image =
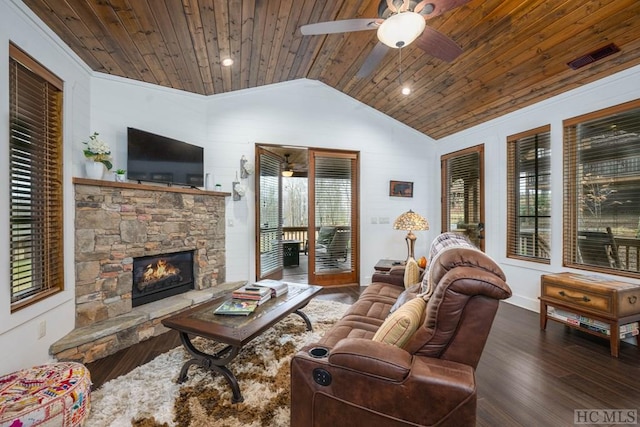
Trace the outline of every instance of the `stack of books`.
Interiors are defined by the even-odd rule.
[[[253,285],[247,285],[239,288],[232,292],[231,299],[227,300],[218,307],[214,312],[215,314],[234,315],[248,315],[254,312],[258,306],[269,300],[271,297],[271,289],[267,287],[260,287]]]
[[[639,334],[640,330],[639,326],[639,322],[635,322],[627,324],[620,326],[620,339],[625,339],[630,338]]]
[[[274,298],[283,295],[288,292],[288,287],[287,283],[281,281],[268,279],[264,279],[255,283],[254,286],[261,287],[265,287],[271,289],[271,296]]]
[[[549,316],[563,321],[569,324],[600,333],[609,336],[611,335],[611,328],[609,324],[604,322],[553,307],[549,306],[547,308],[547,312]],[[626,339],[638,335],[640,332],[639,322],[633,322],[628,324],[620,325],[619,330],[619,335],[620,339]]]
[[[252,285],[246,285],[239,288],[232,293],[232,298],[235,299],[242,300],[257,301],[258,305],[262,304],[267,301],[271,298],[271,289],[267,287]]]
[[[223,303],[214,311],[216,314],[235,315],[248,315],[255,311],[258,306],[269,300],[283,295],[288,292],[288,287],[287,283],[281,281],[265,279],[252,284],[243,286],[232,292],[231,298]]]

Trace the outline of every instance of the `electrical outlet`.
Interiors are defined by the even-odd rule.
[[[44,320],[39,323],[38,332],[38,339],[40,339],[46,336],[46,321]]]
[[[378,221],[380,225],[381,224],[389,224],[389,217],[379,217]]]
[[[234,225],[233,219],[228,219],[227,222],[228,220],[228,225],[229,227],[233,227]]]

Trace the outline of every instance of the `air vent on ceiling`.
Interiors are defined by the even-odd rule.
[[[573,60],[566,64],[571,68],[575,70],[597,61],[615,53],[621,50],[614,44],[612,43],[608,45],[587,54]]]

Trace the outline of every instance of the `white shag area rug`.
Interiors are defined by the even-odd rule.
[[[289,425],[289,363],[292,356],[306,344],[316,342],[345,312],[350,305],[332,301],[314,299],[302,311],[310,318],[314,331],[306,331],[304,321],[295,314],[290,315],[243,348],[238,356],[230,363],[229,368],[237,376],[244,402],[231,405],[231,391],[226,381],[220,376],[195,366],[189,368],[188,379],[182,384],[177,384],[176,380],[184,362],[190,358],[187,352],[181,347],[172,350],[122,376],[108,382],[91,394],[91,412],[84,427],[131,426],[271,426],[284,427]],[[203,351],[216,343],[199,338],[194,340]]]

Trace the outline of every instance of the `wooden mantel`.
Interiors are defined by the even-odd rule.
[[[131,182],[121,182],[102,180],[97,180],[78,177],[74,177],[72,180],[73,184],[91,185],[95,186],[121,188],[137,190],[158,191],[179,193],[199,195],[228,196],[232,194],[228,192],[222,192],[202,190],[197,188],[190,188],[165,185],[160,185],[142,184]]]

